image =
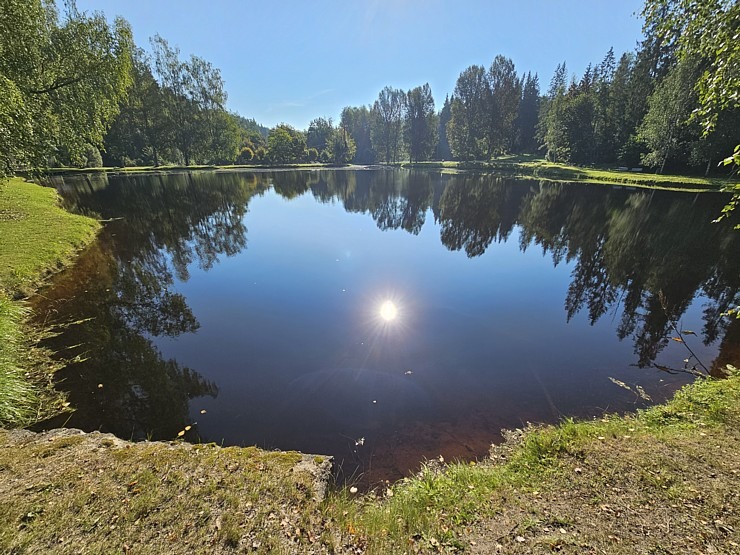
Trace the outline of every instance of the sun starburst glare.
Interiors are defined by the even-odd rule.
[[[380,316],[384,321],[389,322],[396,319],[398,312],[396,305],[390,300],[386,300],[380,307]]]

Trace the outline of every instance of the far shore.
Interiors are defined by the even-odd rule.
[[[691,192],[722,192],[739,185],[737,179],[726,177],[708,177],[651,173],[647,168],[597,168],[573,166],[550,162],[535,156],[519,155],[496,158],[490,161],[443,161],[401,162],[394,164],[360,165],[339,165],[315,163],[223,165],[177,165],[87,168],[52,168],[44,170],[40,175],[47,176],[63,176],[83,174],[143,174],[190,171],[242,171],[263,172],[328,169],[357,169],[390,168],[416,169],[449,172],[480,172],[506,175],[511,177],[556,182],[575,182],[616,185],[663,190]]]

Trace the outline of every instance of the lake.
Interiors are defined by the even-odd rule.
[[[711,223],[727,200],[726,195],[643,190],[603,185],[560,184],[487,175],[382,169],[258,172],[232,171],[129,175],[86,175],[54,179],[68,209],[106,220],[100,239],[71,267],[58,275],[34,302],[40,320],[58,325],[59,334],[47,343],[71,362],[59,375],[59,388],[67,392],[76,412],[43,424],[112,432],[125,439],[174,439],[333,454],[339,477],[370,484],[404,477],[425,459],[470,460],[484,456],[503,428],[632,410],[663,400],[705,368],[712,371],[740,347],[739,321],[719,316],[737,301],[740,284],[740,233],[732,231],[733,222]]]

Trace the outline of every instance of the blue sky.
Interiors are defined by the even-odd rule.
[[[101,10],[110,18],[120,14],[131,23],[137,44],[148,49],[148,38],[157,33],[180,48],[183,58],[195,53],[221,69],[229,95],[228,108],[270,127],[283,121],[304,130],[312,118],[320,116],[338,119],[343,106],[370,104],[385,85],[406,89],[429,82],[439,109],[446,94],[452,94],[458,74],[472,63],[488,66],[498,53],[512,58],[519,73],[531,71],[540,75],[541,89],[546,90],[556,64],[566,61],[570,73],[581,74],[589,62],[598,63],[612,45],[617,56],[634,49],[641,36],[641,0],[383,0],[275,0],[259,2],[243,0],[166,0],[150,1],[77,0],[78,8],[85,11]]]

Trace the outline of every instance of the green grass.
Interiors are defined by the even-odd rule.
[[[98,222],[86,217],[74,215],[61,208],[56,191],[16,178],[0,182],[0,249],[0,289],[9,295],[27,294],[34,290],[48,275],[71,261],[77,251],[93,240],[100,226]]]
[[[734,182],[722,177],[705,177],[674,175],[661,175],[645,172],[634,172],[608,168],[588,168],[555,163],[530,155],[501,156],[488,162],[477,161],[465,162],[446,161],[442,162],[425,162],[410,164],[403,164],[403,167],[410,167],[426,169],[439,169],[451,171],[466,171],[470,170],[508,173],[518,177],[525,177],[557,181],[580,181],[594,183],[620,184],[633,186],[697,192],[708,190],[719,190]]]
[[[37,393],[31,382],[26,377],[26,373],[22,367],[23,353],[25,346],[23,330],[23,324],[26,314],[21,306],[0,294],[0,425],[11,423],[17,424],[29,422],[35,414],[39,398]]]
[[[327,467],[328,461],[322,457],[239,448],[172,443],[126,443],[109,436],[71,432],[20,438],[0,430],[0,485],[0,538],[0,550],[12,553],[34,552],[238,553],[421,553],[466,552],[476,545],[482,553],[635,553],[734,552],[740,509],[737,500],[740,460],[736,445],[740,434],[740,374],[734,369],[727,380],[703,379],[679,391],[670,402],[624,417],[615,415],[584,422],[566,420],[557,426],[533,427],[509,434],[509,442],[493,448],[491,460],[474,463],[428,464],[415,476],[361,495],[346,487],[331,492],[322,500],[316,493],[315,475],[308,468]]]
[[[536,500],[542,491],[550,490],[561,496],[569,489],[573,469],[592,457],[599,466],[593,479],[608,480],[618,466],[634,464],[634,473],[644,474],[642,467],[668,443],[681,452],[714,429],[721,436],[724,429],[736,429],[740,421],[740,376],[735,369],[727,380],[704,379],[684,388],[670,402],[625,417],[614,415],[591,421],[578,422],[568,419],[557,426],[533,427],[522,432],[511,445],[495,448],[492,453],[503,462],[478,464],[457,462],[444,467],[434,462],[423,467],[419,475],[358,499],[346,490],[338,491],[327,504],[329,514],[344,532],[346,541],[367,549],[369,553],[401,552],[409,549],[427,551],[464,550],[467,546],[465,528],[505,512],[511,500],[531,496]],[[654,489],[668,483],[665,477],[656,479],[650,478],[644,489],[631,492],[634,496],[654,494]],[[720,465],[727,453],[701,453],[711,464]],[[619,443],[633,440],[638,452],[633,454],[621,453]],[[682,495],[683,490],[677,486],[665,490],[674,497]],[[517,533],[525,534],[527,527],[525,518],[518,526]],[[583,497],[599,496],[597,486]]]
[[[63,402],[59,396],[52,394],[50,372],[57,368],[47,352],[34,346],[42,332],[28,323],[28,314],[20,301],[13,301],[12,297],[28,295],[51,273],[69,263],[78,250],[93,241],[100,224],[91,219],[71,214],[61,209],[56,191],[17,179],[0,181],[0,298],[0,425],[23,426],[54,411]]]
[[[411,163],[402,162],[391,165],[405,168],[438,169],[449,171],[481,171],[505,173],[517,177],[565,182],[570,181],[617,184],[648,188],[694,192],[714,191],[731,186],[737,182],[721,177],[705,177],[678,175],[660,175],[648,172],[638,172],[624,171],[613,168],[603,168],[581,167],[550,162],[533,155],[506,155],[487,161],[435,161]],[[131,173],[173,171],[216,170],[242,169],[251,170],[327,168],[335,167],[331,164],[313,163],[281,164],[261,164],[256,163],[241,165],[202,165],[180,166],[176,165],[158,166],[84,168],[53,168],[45,171],[51,175],[64,175],[82,173]]]

